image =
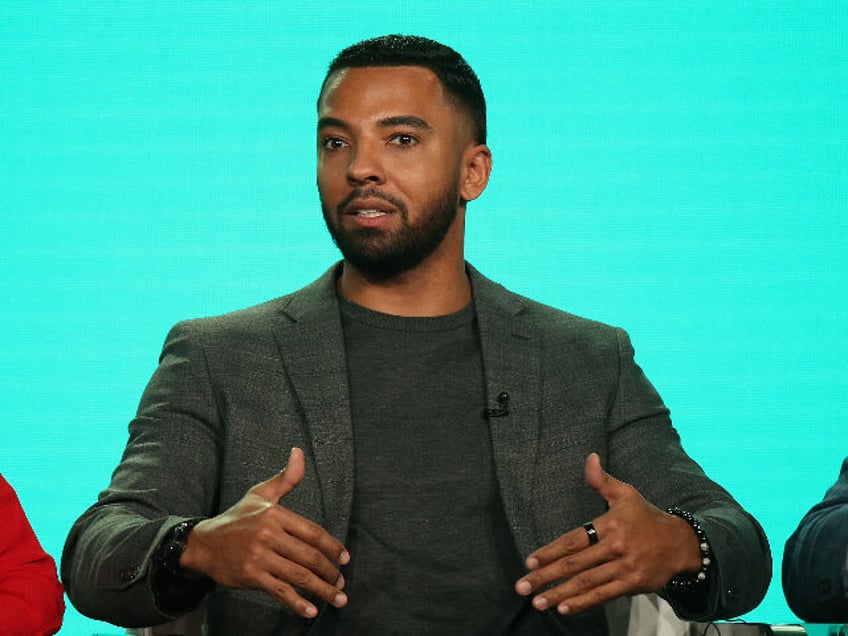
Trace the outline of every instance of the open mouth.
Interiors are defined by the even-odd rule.
[[[372,220],[382,218],[398,212],[398,208],[391,202],[381,197],[371,195],[353,199],[343,209],[343,214],[347,216],[352,216],[361,220]]]
[[[366,218],[375,218],[389,214],[389,212],[372,208],[367,209],[362,209],[354,210],[353,213],[356,216]]]

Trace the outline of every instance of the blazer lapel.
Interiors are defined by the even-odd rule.
[[[314,283],[291,296],[283,311],[289,321],[278,323],[274,328],[275,337],[289,379],[300,404],[305,422],[305,435],[310,440],[324,511],[326,530],[343,541],[347,533],[353,493],[353,438],[347,373],[342,332],[335,289],[336,266]]]
[[[520,553],[525,556],[535,549],[538,533],[535,523],[530,497],[539,439],[541,389],[540,382],[541,344],[523,317],[524,303],[518,296],[510,293],[501,286],[485,278],[469,265],[468,270],[472,283],[477,320],[479,325],[488,403],[490,408],[498,406],[497,398],[503,391],[509,395],[509,414],[489,419],[496,472],[506,516]]]
[[[285,369],[303,412],[307,437],[310,441],[324,510],[326,529],[343,540],[347,533],[353,494],[354,446],[344,345],[335,288],[336,265],[314,283],[292,295],[283,309],[285,320],[275,325],[274,332]],[[520,553],[525,556],[535,549],[538,534],[529,497],[539,441],[540,405],[540,343],[522,317],[524,306],[522,299],[484,277],[468,264],[480,334],[488,405],[498,407],[497,397],[504,391],[509,394],[509,415],[489,419],[496,474],[507,519]]]

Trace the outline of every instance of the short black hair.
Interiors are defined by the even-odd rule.
[[[438,77],[450,98],[467,110],[474,124],[475,143],[486,144],[486,105],[480,81],[474,71],[461,55],[453,49],[436,41],[424,37],[393,34],[362,41],[346,48],[339,53],[330,64],[320,91],[318,101],[319,105],[330,76],[337,71],[348,68],[400,66],[419,66],[429,69]]]

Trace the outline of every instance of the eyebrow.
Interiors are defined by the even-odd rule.
[[[385,128],[397,126],[408,126],[420,130],[427,131],[432,129],[426,121],[418,117],[409,115],[400,115],[386,118],[379,121],[378,123],[381,128]]]
[[[378,121],[379,128],[389,128],[397,126],[408,126],[415,129],[425,131],[432,130],[431,126],[424,120],[418,117],[410,115],[399,115],[385,118]],[[349,128],[347,124],[344,120],[332,117],[321,117],[318,121],[318,129],[320,130],[329,127],[335,127],[345,129]]]
[[[342,120],[336,118],[330,117],[321,117],[318,121],[318,130],[328,127],[347,128],[346,123]]]

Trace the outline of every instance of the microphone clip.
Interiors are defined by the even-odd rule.
[[[506,391],[502,391],[497,397],[498,406],[493,408],[487,408],[484,412],[484,417],[489,418],[500,417],[509,415],[509,404],[510,396]]]

